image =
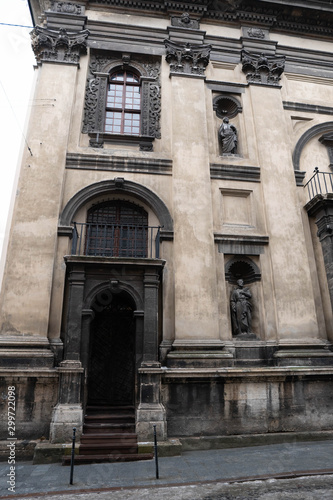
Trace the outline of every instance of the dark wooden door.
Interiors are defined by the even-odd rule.
[[[114,295],[111,303],[101,311],[96,313],[91,325],[90,340],[90,353],[88,377],[88,404],[133,405],[134,399],[135,371],[134,367],[135,359],[135,329],[133,309],[128,300],[121,295]]]

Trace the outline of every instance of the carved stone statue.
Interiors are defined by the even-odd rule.
[[[237,288],[235,288],[231,294],[230,304],[231,308],[232,330],[234,336],[238,335],[247,334],[251,334],[251,328],[252,314],[251,316],[252,306],[251,301],[252,295],[248,287],[244,287],[244,283],[242,279],[237,280]]]
[[[237,135],[237,131],[236,127],[230,124],[228,117],[224,117],[221,125],[219,130],[219,134],[221,138],[222,142],[222,154],[237,154],[237,144],[238,140]]]

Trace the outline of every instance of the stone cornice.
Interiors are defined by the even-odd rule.
[[[188,12],[201,18],[201,20],[207,19],[218,20],[238,24],[249,22],[255,22],[261,25],[284,31],[314,34],[318,36],[332,36],[333,4],[328,1],[313,1],[262,0],[258,1],[244,0],[197,0],[193,1],[185,0],[181,1],[163,0],[147,0],[143,2],[139,0],[90,0],[90,7],[95,4],[134,11],[138,10],[159,13],[179,13]]]
[[[148,13],[178,15],[187,12],[201,21],[208,20],[220,20],[232,24],[255,23],[278,30],[294,33],[300,33],[318,36],[333,36],[333,3],[329,0],[298,0],[294,1],[282,0],[198,0],[191,1],[187,0],[178,1],[172,0],[116,0],[90,0],[89,5],[90,9],[95,6],[124,11],[144,11]],[[52,2],[52,14],[57,15],[77,16],[83,13],[86,2],[82,1],[78,3],[68,2]],[[40,0],[30,1],[28,3],[34,22],[43,15],[44,3]]]

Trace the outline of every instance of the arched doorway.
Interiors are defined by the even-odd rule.
[[[88,405],[133,405],[135,390],[135,320],[134,315],[135,305],[131,296],[123,291],[113,295],[108,289],[97,294],[93,307],[95,315],[91,323],[88,369]]]

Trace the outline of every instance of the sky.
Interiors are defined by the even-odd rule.
[[[22,25],[31,27],[32,23],[27,0],[0,0],[0,114],[0,146],[1,150],[0,163],[0,253],[3,246],[3,242],[13,190],[15,177],[19,166],[18,164],[22,146],[26,147],[24,133],[27,114],[34,103],[31,98],[35,59],[31,47],[30,33],[33,29],[14,26],[8,26],[4,24]]]

